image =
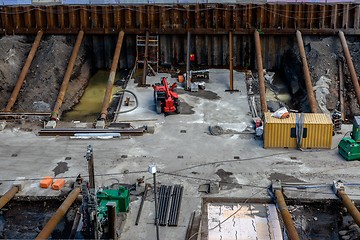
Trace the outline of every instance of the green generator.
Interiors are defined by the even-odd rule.
[[[120,212],[127,212],[129,208],[130,201],[130,197],[129,190],[125,187],[121,186],[117,189],[104,189],[96,193],[98,204],[97,213],[98,211],[98,217],[100,220],[106,218],[107,216],[107,206],[106,206],[108,202],[115,202],[116,204],[116,215]]]
[[[355,116],[354,118],[352,131],[350,135],[351,137],[352,138],[347,137],[343,138],[340,142],[338,146],[338,151],[340,155],[344,157],[347,161],[358,160],[360,160],[360,144],[359,146],[360,140],[360,116]]]

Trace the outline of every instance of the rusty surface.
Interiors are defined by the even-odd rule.
[[[346,39],[343,32],[341,31],[339,31],[339,36],[342,46],[345,57],[350,74],[356,96],[358,100],[359,106],[360,104],[360,87],[358,79],[354,66],[346,40]]]
[[[302,65],[304,77],[307,93],[309,103],[311,112],[313,113],[317,113],[318,112],[317,107],[317,102],[315,98],[314,92],[311,79],[309,70],[303,41],[301,32],[297,30],[296,35],[298,43],[299,51],[302,62]]]
[[[359,227],[360,225],[360,215],[359,211],[344,190],[339,190],[337,193],[337,194],[342,201],[343,205],[347,208],[347,210],[353,218],[355,222]]]
[[[81,45],[84,34],[85,33],[81,30],[78,34],[69,62],[66,70],[60,90],[54,108],[52,112],[51,119],[56,121],[58,119],[60,110],[67,91],[71,75],[72,75],[75,64],[76,59]]]
[[[121,50],[124,36],[124,32],[122,31],[118,34],[118,38],[113,58],[112,64],[105,94],[102,106],[101,114],[100,118],[101,120],[105,120],[107,119],[108,107],[110,103],[111,95],[117,69]]]
[[[261,106],[261,110],[263,114],[268,111],[267,107],[266,98],[266,93],[264,76],[262,60],[261,45],[259,33],[257,30],[255,30],[254,35],[255,40],[256,56],[257,66],[258,72],[259,86],[260,98]]]
[[[272,34],[272,32],[284,32],[289,35],[289,30],[295,31],[297,29],[304,33],[315,34],[319,31],[325,34],[331,34],[330,29],[342,28],[346,34],[359,34],[360,16],[359,5],[350,3],[329,5],[317,4],[236,4],[230,5],[216,4],[174,5],[170,6],[158,5],[140,5],[134,6],[110,5],[96,6],[92,5],[76,6],[61,5],[57,6],[6,6],[0,7],[0,29],[2,34],[25,34],[37,32],[41,27],[45,33],[58,34],[76,34],[81,29],[87,34],[117,34],[122,30],[127,34],[144,34],[148,29],[150,34],[161,33],[171,34],[175,31],[186,35],[187,29],[198,29],[204,34],[208,32],[227,34],[231,30],[236,34],[252,34],[254,28]]]
[[[0,199],[0,209],[2,209],[15,195],[19,190],[19,188],[15,186],[13,187],[3,195]]]
[[[275,190],[276,201],[283,220],[284,224],[286,228],[289,239],[294,240],[300,240],[299,236],[294,225],[294,223],[290,214],[287,207],[283,194],[281,190]]]

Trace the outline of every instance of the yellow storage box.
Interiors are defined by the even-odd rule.
[[[331,149],[332,144],[333,124],[330,115],[314,113],[303,113],[303,121],[300,120],[300,113],[297,118],[295,113],[290,113],[289,118],[281,119],[270,116],[273,114],[268,112],[265,113],[264,126],[264,148],[298,148],[298,140],[301,148],[316,148]],[[302,140],[299,136],[299,129],[302,130]],[[301,121],[303,128],[301,129]]]

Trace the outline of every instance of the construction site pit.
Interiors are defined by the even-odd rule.
[[[228,66],[228,51],[209,54],[199,50],[194,61],[190,65],[190,69],[201,76],[192,82],[193,92],[183,80],[186,69],[185,36],[161,36],[165,46],[159,50],[159,65],[153,75],[152,68],[147,69],[146,83],[142,85],[143,64],[134,67],[137,58],[134,33],[124,38],[119,62],[104,123],[108,129],[135,131],[134,135],[122,133],[110,138],[102,136],[77,137],[70,132],[85,129],[96,129],[101,121],[103,100],[108,83],[113,54],[116,47],[116,36],[85,36],[79,51],[61,109],[56,119],[50,119],[76,38],[70,35],[45,35],[33,60],[11,114],[3,111],[1,126],[0,162],[3,163],[0,182],[0,196],[4,195],[21,176],[25,185],[0,211],[0,239],[33,239],[38,235],[71,191],[70,182],[75,182],[81,175],[86,180],[94,175],[96,190],[101,192],[114,186],[125,186],[130,193],[129,210],[117,215],[116,237],[122,239],[155,239],[153,176],[157,178],[157,194],[162,187],[183,187],[180,204],[168,210],[174,212],[177,206],[179,212],[175,225],[160,226],[160,239],[287,239],[287,230],[275,197],[279,182],[297,234],[303,240],[351,240],[360,239],[360,228],[340,199],[335,184],[341,182],[358,210],[360,201],[359,161],[346,161],[338,153],[338,143],[351,132],[353,117],[360,115],[360,108],[339,38],[331,35],[306,35],[302,38],[318,112],[330,115],[340,109],[340,93],[344,96],[344,121],[341,129],[334,131],[330,149],[264,149],[262,138],[256,135],[257,121],[262,115],[259,79],[259,73],[264,75],[267,108],[272,113],[284,106],[290,112],[311,113],[301,56],[295,36],[282,36],[275,48],[283,47],[279,53],[264,63],[263,71],[257,71],[255,48],[242,37],[235,49],[246,48],[250,55],[236,60],[231,81]],[[0,109],[5,109],[35,36],[13,36],[0,37]],[[49,237],[53,239],[75,238],[84,240],[81,224],[71,233],[76,215],[83,211],[84,198],[81,194],[74,202]],[[177,83],[176,92],[181,104],[181,112],[157,113],[153,87],[164,78],[171,84]],[[347,41],[356,72],[360,74],[360,42],[357,36],[348,36]],[[46,176],[65,179],[67,185],[61,190],[40,187],[39,182]],[[191,51],[202,42],[213,41],[214,47],[219,42],[228,47],[227,35],[223,38],[193,37]],[[40,135],[49,121],[56,121],[56,129],[65,129],[66,134]],[[102,238],[110,238],[109,228],[102,229]],[[142,208],[140,223],[135,225],[138,211]],[[210,66],[204,64],[204,60],[221,63]],[[185,45],[180,47],[184,52],[178,53],[175,43]],[[344,89],[340,89],[339,77],[343,78]],[[156,174],[150,172],[155,163],[157,170]],[[94,165],[91,173],[90,156]]]

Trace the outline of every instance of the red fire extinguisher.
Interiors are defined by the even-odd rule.
[[[195,61],[195,54],[191,53],[193,54],[190,54],[190,61],[193,62]]]

